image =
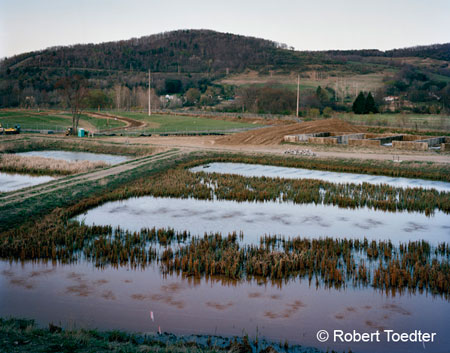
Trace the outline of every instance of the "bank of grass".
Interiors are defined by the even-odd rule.
[[[2,353],[19,353],[24,352],[35,353],[39,352],[96,353],[116,352],[131,353],[144,353],[148,352],[163,353],[276,353],[284,352],[301,353],[325,353],[315,348],[294,345],[290,346],[288,342],[273,344],[257,337],[253,339],[245,335],[241,337],[228,337],[204,335],[177,336],[169,333],[155,334],[149,334],[131,333],[118,330],[104,331],[93,329],[65,329],[50,323],[47,328],[39,327],[34,320],[17,318],[0,318],[0,348]],[[333,350],[326,350],[330,353],[338,353]],[[346,353],[346,350],[338,352]]]
[[[141,353],[145,352],[202,353],[215,353],[228,352],[232,347],[210,347],[199,344],[194,341],[188,342],[171,340],[149,336],[128,333],[121,331],[105,331],[77,329],[67,330],[52,324],[47,328],[39,328],[33,320],[10,318],[0,318],[0,347],[2,352],[11,353],[28,352],[32,353],[43,352],[94,352],[98,353],[105,352],[116,352]],[[248,349],[241,352],[252,352]]]
[[[130,118],[137,120],[146,122],[147,126],[143,129],[139,129],[139,132],[156,133],[161,133],[206,132],[218,132],[237,129],[244,129],[260,127],[263,125],[244,122],[240,122],[239,120],[234,121],[215,119],[204,117],[199,117],[175,115],[152,114],[151,117],[144,113],[130,112],[113,112],[113,114]]]
[[[106,167],[108,164],[101,161],[78,161],[70,162],[63,160],[40,157],[29,157],[12,154],[0,154],[0,171],[5,172],[38,175],[68,175],[82,173]]]

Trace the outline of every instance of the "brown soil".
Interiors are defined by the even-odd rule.
[[[340,132],[353,133],[364,132],[364,130],[336,118],[332,118],[330,119],[292,124],[284,126],[277,126],[244,132],[221,138],[217,140],[217,144],[230,145],[240,145],[244,144],[251,145],[273,145],[281,143],[285,135],[296,134],[300,134],[322,132],[329,132],[336,133]]]

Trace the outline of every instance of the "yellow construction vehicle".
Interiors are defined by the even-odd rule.
[[[3,128],[0,122],[0,134],[19,134],[21,130],[21,129],[20,125],[15,125],[15,127],[13,128]]]

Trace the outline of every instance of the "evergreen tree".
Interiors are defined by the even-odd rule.
[[[329,101],[328,94],[326,90],[322,89],[321,86],[317,86],[319,87],[316,90],[316,96],[320,103],[322,109]]]
[[[352,109],[355,114],[364,114],[366,102],[366,99],[363,92],[361,91],[358,95],[353,104]]]
[[[364,112],[365,114],[372,113],[378,113],[378,110],[371,92],[370,91],[365,101]]]

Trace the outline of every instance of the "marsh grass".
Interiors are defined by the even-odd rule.
[[[63,160],[48,158],[34,156],[30,157],[11,154],[0,154],[0,171],[9,172],[24,173],[36,175],[68,175],[82,173],[97,169],[103,168],[108,166],[107,163],[100,161],[82,161],[70,162]]]

